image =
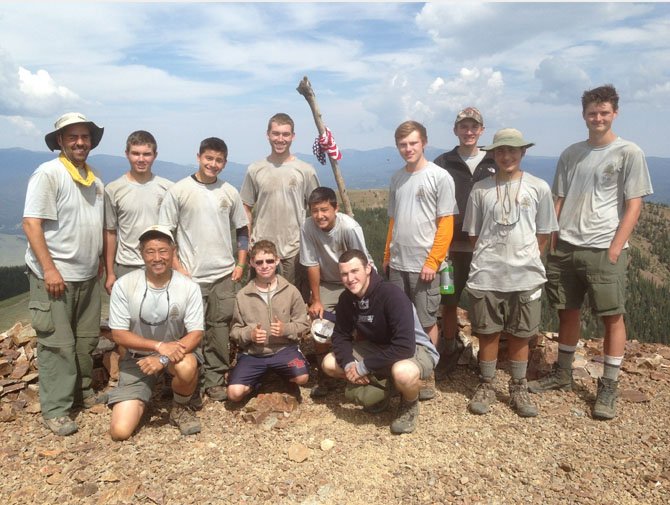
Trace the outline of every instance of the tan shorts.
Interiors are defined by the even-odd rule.
[[[541,319],[541,300],[542,288],[538,287],[527,291],[511,292],[482,291],[467,287],[467,291],[470,298],[470,316],[473,334],[487,335],[504,332],[519,338],[530,338],[538,332]]]
[[[433,281],[429,283],[419,280],[420,273],[399,271],[391,268],[389,275],[389,281],[403,290],[415,306],[420,323],[423,328],[428,328],[437,323],[437,314],[439,307],[441,296],[439,292],[439,275],[436,275]]]
[[[414,356],[408,360],[412,362],[418,367],[420,373],[420,378],[425,380],[430,377],[435,365],[429,352],[423,345],[417,345]],[[365,357],[377,354],[386,347],[364,340],[359,341],[355,341],[353,345],[353,354],[357,361],[363,361]],[[377,376],[390,376],[390,369],[372,372]]]

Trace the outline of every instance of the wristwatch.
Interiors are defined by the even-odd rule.
[[[164,368],[168,366],[169,362],[169,358],[165,355],[160,355],[159,357],[159,361],[163,367]]]

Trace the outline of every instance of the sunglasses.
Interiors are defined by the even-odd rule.
[[[277,262],[276,261],[275,259],[267,259],[263,260],[261,259],[259,260],[255,260],[254,263],[257,266],[262,266],[264,263],[268,265],[273,265]]]

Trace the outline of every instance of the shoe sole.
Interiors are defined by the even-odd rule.
[[[543,393],[549,391],[572,391],[572,386],[573,385],[569,384],[568,385],[564,385],[556,387],[548,388],[543,388],[531,389],[530,385],[528,388],[529,393],[538,394]]]

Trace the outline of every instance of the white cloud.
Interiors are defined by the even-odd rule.
[[[4,52],[0,52],[0,99],[0,114],[41,115],[49,115],[59,109],[76,104],[80,101],[79,97],[67,87],[57,84],[46,70],[41,69],[34,73],[23,67],[15,65]]]
[[[538,95],[529,97],[530,102],[542,102],[552,104],[573,104],[583,91],[591,86],[590,78],[586,72],[578,66],[560,57],[548,57],[541,62],[536,71],[535,75],[541,83],[541,89]]]
[[[34,125],[32,121],[26,119],[20,116],[6,116],[5,119],[11,123],[15,127],[15,131],[18,135],[22,135],[32,137],[38,137],[41,135],[41,131]]]

